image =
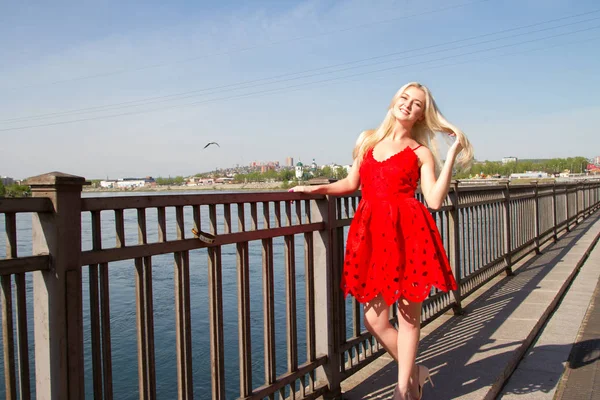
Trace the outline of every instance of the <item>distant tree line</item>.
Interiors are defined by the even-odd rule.
[[[295,170],[289,169],[284,169],[279,171],[271,170],[264,172],[252,172],[244,174],[236,174],[234,177],[234,182],[237,183],[254,182],[271,181],[286,182],[296,180]],[[324,177],[332,179],[342,179],[346,177],[347,173],[345,169],[341,167],[333,168],[328,166],[316,170],[313,175],[305,171],[305,178],[320,177]]]
[[[552,174],[558,174],[568,169],[572,173],[580,173],[585,172],[588,162],[587,158],[583,157],[573,157],[571,158],[558,158],[543,160],[520,160],[516,162],[511,162],[504,164],[497,161],[486,161],[482,163],[476,163],[467,171],[459,171],[454,175],[458,179],[462,179],[481,174],[488,175],[499,175],[508,177],[513,173],[523,173],[529,171],[540,171]]]
[[[177,176],[175,177],[171,177],[165,178],[161,177],[155,178],[155,181],[157,185],[165,185],[163,186],[171,185],[175,185],[179,186],[184,184],[186,180],[183,176]]]
[[[31,195],[31,190],[29,186],[25,185],[20,185],[16,184],[6,185],[6,186],[0,181],[0,197],[27,197]]]
[[[279,171],[272,170],[268,170],[264,172],[256,171],[251,172],[243,174],[236,174],[234,177],[234,183],[260,182],[267,181],[286,181],[295,179],[295,174],[294,170],[288,169],[284,169]]]

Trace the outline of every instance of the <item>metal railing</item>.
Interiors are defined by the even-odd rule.
[[[33,371],[37,398],[80,399],[92,394],[94,398],[113,399],[115,373],[121,366],[113,358],[115,332],[111,326],[114,308],[111,269],[120,264],[134,277],[138,382],[137,390],[141,399],[157,399],[156,320],[168,317],[155,309],[154,274],[164,271],[163,257],[172,255],[173,311],[177,378],[177,395],[179,399],[240,397],[245,399],[337,397],[341,382],[385,352],[364,327],[361,305],[352,298],[344,299],[340,287],[346,233],[360,200],[359,193],[339,198],[288,193],[208,194],[81,198],[82,178],[54,173],[30,179],[33,199],[0,199],[0,215],[4,215],[7,244],[6,258],[1,260],[3,351],[6,399],[31,399]],[[460,287],[448,294],[434,289],[423,305],[422,324],[426,324],[450,310],[461,312],[461,301],[501,272],[510,273],[514,264],[600,208],[600,182],[580,182],[575,184],[469,187],[454,185],[441,209],[433,214]],[[193,371],[194,327],[193,310],[208,318],[210,390],[200,391]],[[18,256],[16,214],[31,213],[32,256]],[[236,369],[239,389],[232,389],[231,374],[226,373],[226,347],[232,335],[238,347]],[[235,299],[237,333],[224,330],[225,296]],[[206,253],[207,276],[202,289],[191,282],[190,273]],[[192,228],[217,235],[214,243],[205,243],[190,235]],[[200,290],[207,290],[206,304],[192,304],[192,298]],[[230,282],[224,282],[223,273],[235,280],[235,294],[229,293]],[[262,353],[263,361],[256,365],[256,352]],[[35,358],[28,353],[35,343]],[[28,319],[27,307],[34,311]],[[33,332],[34,344],[27,338]]]

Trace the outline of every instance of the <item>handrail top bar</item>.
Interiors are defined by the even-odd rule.
[[[272,192],[228,193],[190,194],[178,194],[153,196],[145,195],[123,197],[93,198],[82,198],[82,211],[94,211],[124,209],[130,209],[164,207],[188,206],[199,205],[211,205],[266,202],[311,200],[324,199],[326,195],[320,195],[300,193],[291,193],[286,191],[276,192]]]
[[[125,209],[131,209],[204,205],[212,205],[267,202],[313,200],[324,199],[325,195],[318,194],[292,193],[285,191],[271,191],[267,192],[229,193],[187,194],[174,194],[153,196],[145,195],[121,197],[94,197],[82,199],[82,211],[95,211]],[[479,185],[451,186],[450,191],[457,190],[461,193],[478,192],[496,192],[504,190],[507,186],[500,184],[494,185]],[[573,188],[581,184],[577,182],[563,182],[559,183],[538,184],[537,188]],[[536,185],[532,184],[521,184],[508,186],[514,190],[534,189]],[[344,198],[360,196],[362,192],[356,192],[338,197]]]
[[[49,198],[0,198],[0,214],[7,213],[19,213],[38,212],[40,213],[53,212],[54,208],[52,202]]]
[[[13,274],[37,271],[45,270],[49,270],[51,260],[50,256],[46,254],[47,255],[37,255],[6,259],[0,259],[0,276],[12,275]]]

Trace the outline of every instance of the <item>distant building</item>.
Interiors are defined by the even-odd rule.
[[[600,165],[600,156],[597,156],[593,158],[593,163],[596,165]]]
[[[189,178],[188,178],[185,184],[187,186],[196,186],[209,185],[213,185],[216,181],[212,178],[202,178],[193,176]]]
[[[587,172],[590,174],[594,174],[595,175],[600,174],[600,163],[599,165],[589,164],[587,168]]]
[[[508,156],[510,157],[503,157],[502,160],[502,164],[505,164],[513,162],[517,163],[517,158],[512,156]]]
[[[104,180],[100,181],[100,187],[105,188],[133,189],[134,188],[149,186],[156,186],[155,180],[151,177],[146,177],[144,178],[125,178],[114,180]]]
[[[249,167],[255,169],[259,169],[263,166],[266,166],[272,169],[278,168],[280,164],[279,161],[269,161],[265,162],[261,161],[252,161],[249,165]]]
[[[318,168],[321,169],[325,169],[323,168],[328,167],[333,170],[334,170],[338,168],[341,168],[341,166],[335,163],[332,163],[327,165],[322,165]]]
[[[104,180],[100,181],[100,187],[103,188],[115,188],[116,186],[117,181],[115,180]]]
[[[6,186],[13,185],[15,182],[13,178],[6,176],[0,176],[0,180],[4,186]]]
[[[528,171],[524,173],[513,173],[510,175],[510,179],[523,179],[542,178],[546,178],[551,176],[547,173],[542,171]]]
[[[124,178],[117,181],[117,187],[120,188],[133,188],[146,186],[150,186],[155,182],[153,178],[149,177],[145,177],[147,178]]]
[[[294,161],[293,157],[287,157],[286,160],[286,166],[289,167],[293,167],[294,165]]]
[[[296,164],[295,171],[295,175],[297,179],[302,179],[302,178],[304,174],[304,168],[303,163],[299,162]]]

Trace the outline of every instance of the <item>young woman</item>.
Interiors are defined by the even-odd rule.
[[[449,188],[454,161],[466,166],[472,159],[472,147],[462,131],[448,122],[442,115],[428,89],[423,85],[413,82],[402,87],[396,94],[382,123],[376,130],[366,131],[359,136],[353,153],[354,161],[349,175],[344,179],[328,185],[294,187],[291,191],[335,195],[351,193],[362,187],[362,197],[348,233],[342,280],[342,288],[346,295],[351,294],[364,305],[365,326],[398,363],[398,382],[394,392],[394,399],[421,399],[423,386],[429,378],[429,370],[424,366],[415,364],[420,332],[421,303],[429,294],[432,286],[444,291],[456,289],[456,284],[435,223],[430,213],[414,196],[419,181],[427,205],[434,210],[441,207]],[[438,163],[436,132],[443,132],[456,139],[449,149],[443,166],[436,179],[436,169]],[[389,307],[396,302],[399,314],[397,331],[389,322]]]

